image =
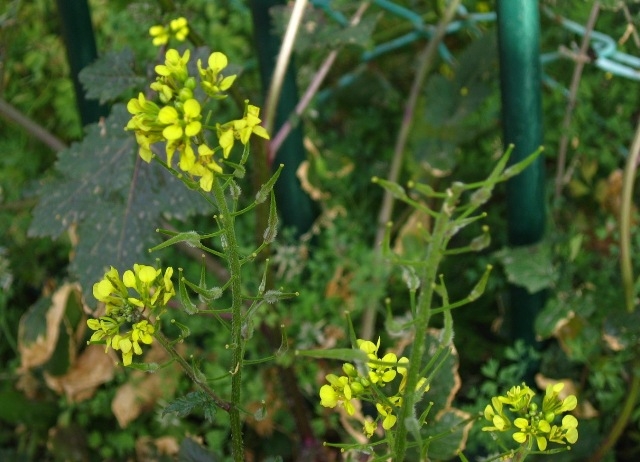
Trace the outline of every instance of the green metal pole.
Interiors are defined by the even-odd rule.
[[[89,7],[87,0],[57,0],[57,5],[61,22],[61,30],[67,53],[68,60],[75,91],[77,104],[83,126],[98,121],[100,117],[107,114],[107,110],[96,101],[86,99],[84,91],[78,79],[79,72],[97,58],[96,44],[91,19]]]
[[[275,165],[284,164],[284,168],[275,187],[276,198],[279,207],[284,228],[294,228],[296,237],[307,231],[311,226],[315,217],[314,205],[311,199],[302,189],[296,174],[298,167],[306,158],[303,142],[303,130],[299,122],[279,148],[275,160]],[[273,33],[274,25],[269,11],[273,6],[286,4],[284,0],[251,0],[250,5],[253,17],[254,35],[258,56],[263,90],[268,90],[281,44],[281,38]],[[278,104],[274,127],[274,135],[287,120],[294,110],[298,100],[298,93],[293,65],[291,63],[287,70]]]
[[[497,0],[497,12],[504,139],[505,144],[515,144],[511,162],[517,162],[536,150],[542,143],[541,70],[539,44],[539,8],[537,0]],[[542,240],[545,224],[544,181],[543,158],[539,157],[532,165],[519,175],[510,180],[507,185],[508,239],[511,246],[530,245]],[[510,290],[511,300],[512,333],[515,338],[522,339],[529,345],[535,345],[534,321],[544,302],[544,291],[532,294],[520,287],[512,286]]]

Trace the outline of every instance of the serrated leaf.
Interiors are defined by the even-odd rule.
[[[208,421],[212,421],[215,417],[216,409],[211,401],[204,392],[198,391],[188,393],[188,394],[175,400],[164,408],[162,412],[162,416],[170,413],[174,413],[179,417],[184,417],[199,409],[203,410],[205,417]]]
[[[28,235],[55,238],[76,223],[78,242],[70,269],[78,278],[86,296],[91,299],[91,287],[103,274],[106,267],[113,266],[122,272],[136,263],[153,263],[147,250],[159,241],[155,231],[162,216],[183,219],[189,215],[207,210],[206,202],[154,162],[148,164],[139,158],[134,136],[123,129],[129,117],[124,105],[115,105],[111,115],[102,123],[89,126],[84,140],[61,152],[55,166],[58,176],[51,181],[42,183],[38,192],[40,199],[34,210]]]
[[[78,77],[84,88],[88,99],[98,99],[101,104],[114,100],[128,90],[142,87],[146,80],[144,77],[137,75],[134,71],[135,56],[130,49],[126,48],[120,51],[110,51],[90,65],[86,67],[79,73]]]
[[[530,246],[525,246],[502,249],[494,254],[499,259],[503,266],[509,282],[515,285],[526,288],[529,293],[535,293],[543,289],[553,287],[557,279],[557,273],[553,265],[551,252],[548,246],[541,244]]]

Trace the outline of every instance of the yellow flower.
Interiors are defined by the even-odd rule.
[[[562,428],[565,432],[565,438],[569,443],[574,444],[578,439],[578,432],[577,428],[578,424],[578,420],[574,416],[570,415],[565,415],[562,420]]]
[[[375,421],[368,416],[366,416],[364,422],[363,431],[365,435],[369,438],[373,435],[377,427],[377,421]]]
[[[149,28],[149,33],[153,38],[152,43],[156,46],[166,45],[168,43],[170,36],[168,29],[161,25],[155,25]]]
[[[243,145],[247,144],[252,133],[265,139],[269,139],[269,135],[263,127],[258,124],[262,121],[258,118],[260,109],[256,106],[248,104],[248,101],[245,101],[245,114],[243,118],[226,123],[222,125],[218,124],[216,127],[220,146],[222,147],[224,157],[228,158],[229,155],[236,139],[240,140]]]
[[[215,99],[222,99],[227,96],[223,93],[231,87],[236,78],[236,74],[225,77],[220,74],[222,70],[226,68],[228,64],[228,58],[223,53],[217,52],[213,52],[208,59],[208,68],[203,68],[201,60],[198,60],[197,65],[201,79],[202,88],[207,95]]]
[[[188,24],[186,18],[182,17],[170,21],[168,28],[162,25],[154,25],[149,29],[149,33],[153,38],[152,43],[156,46],[166,45],[171,37],[174,37],[181,42],[185,40],[189,32]]]
[[[339,404],[344,407],[348,415],[353,415],[355,412],[355,408],[352,402],[352,391],[350,386],[348,377],[344,376],[339,377],[333,374],[328,374],[326,378],[330,385],[323,385],[320,390],[321,406],[332,408]]]
[[[185,40],[189,32],[188,24],[186,18],[182,17],[178,17],[180,18],[175,19],[170,22],[170,29],[173,34],[177,40],[181,42]]]
[[[376,408],[378,412],[383,419],[382,425],[385,430],[390,430],[395,424],[398,418],[392,413],[392,409],[390,406],[381,404],[376,402]]]

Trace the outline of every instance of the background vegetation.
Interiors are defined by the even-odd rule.
[[[563,380],[579,397],[580,439],[571,452],[555,456],[560,460],[636,460],[640,452],[640,407],[638,403],[638,314],[627,311],[619,268],[621,197],[625,162],[638,120],[638,82],[608,73],[587,62],[577,88],[577,104],[568,130],[562,125],[581,38],[542,13],[542,52],[565,48],[564,57],[545,65],[544,103],[549,228],[537,260],[505,249],[504,189],[498,189],[488,211],[493,245],[481,253],[446,259],[444,273],[459,275],[448,287],[451,298],[464,297],[489,262],[497,266],[482,299],[455,313],[460,385],[454,405],[468,412],[478,412],[487,399],[522,379],[528,361],[538,362],[537,384],[543,388],[548,379]],[[82,294],[90,309],[95,308],[86,291],[90,279],[82,270],[91,266],[77,235],[85,231],[72,225],[35,233],[34,208],[43,206],[42,188],[62,181],[56,152],[9,119],[0,124],[0,317],[0,460],[171,460],[179,453],[182,460],[221,460],[227,453],[228,428],[223,420],[198,412],[182,417],[161,410],[192,389],[171,367],[151,376],[112,367],[112,359],[85,358],[82,354],[86,339]],[[357,325],[366,306],[390,298],[389,313],[400,317],[406,310],[406,292],[400,275],[390,274],[383,285],[373,248],[382,190],[371,185],[371,176],[386,177],[413,76],[419,41],[362,64],[362,53],[407,31],[407,22],[372,7],[365,16],[371,27],[360,29],[354,44],[331,43],[336,27],[321,10],[315,10],[298,40],[295,58],[299,88],[307,87],[331,47],[340,47],[340,53],[319,95],[302,117],[307,155],[304,186],[316,203],[319,216],[313,232],[301,239],[285,229],[272,250],[276,277],[303,294],[294,301],[278,305],[261,320],[270,327],[285,325],[291,348],[304,349],[348,344],[344,311],[348,309]],[[495,34],[493,22],[483,22],[446,37],[445,43],[455,58],[454,65],[441,58],[424,87],[400,178],[426,182],[441,190],[455,180],[474,181],[486,176],[502,148]],[[80,123],[54,5],[46,0],[11,1],[0,7],[0,98],[68,146],[99,127],[83,128]],[[180,3],[179,10],[213,49],[223,51],[240,70],[243,93],[258,103],[262,94],[247,2],[190,0]],[[290,410],[275,366],[264,368],[245,384],[247,396],[270,403],[266,419],[246,423],[247,459],[321,460],[339,456],[327,450],[311,455],[302,453],[299,427]],[[166,17],[155,1],[94,1],[91,5],[100,54],[128,49],[141,60],[131,65],[136,76],[145,76],[144,64],[156,58],[146,30]],[[345,437],[338,416],[319,408],[317,391],[323,378],[336,364],[305,361],[292,364],[309,417],[309,431],[320,441],[342,441]],[[540,342],[536,351],[510,338],[501,326],[508,311],[507,282],[547,292],[547,302],[535,325]],[[630,31],[640,23],[640,9],[635,2],[604,2],[596,28],[616,40],[621,51],[637,56],[640,48]],[[226,348],[210,327],[185,320],[194,340],[187,346],[207,358],[201,366],[208,377],[223,374],[218,361]],[[157,210],[148,224],[207,229],[208,217],[200,215],[197,203],[185,210]],[[585,26],[593,3],[575,0],[567,2],[542,1],[542,6]],[[410,249],[416,217],[400,205],[394,212],[396,246]],[[488,456],[492,444],[488,435],[472,430],[465,451],[470,458]],[[436,23],[442,2],[406,0],[397,2]],[[200,261],[177,249],[161,257],[197,277]],[[631,212],[632,252],[640,245],[635,207]],[[492,2],[464,1],[469,12],[492,10]],[[333,1],[332,7],[348,16],[355,11],[354,2]],[[387,342],[398,342],[387,327],[380,315],[377,328]],[[558,158],[562,136],[570,137],[566,162]],[[253,238],[253,222],[242,222],[248,244]],[[560,163],[566,173],[558,193],[555,179]],[[124,101],[139,90],[127,89],[117,96]],[[287,10],[273,12],[285,25]],[[268,347],[265,340],[254,346],[257,352]]]

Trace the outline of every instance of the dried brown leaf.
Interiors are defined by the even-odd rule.
[[[60,394],[64,394],[71,402],[77,402],[85,400],[92,397],[99,386],[104,383],[111,381],[114,375],[115,361],[112,355],[105,354],[104,347],[99,345],[89,345],[80,355],[77,360],[66,374],[61,376],[53,376],[45,372],[44,376],[47,384],[50,388]]]

